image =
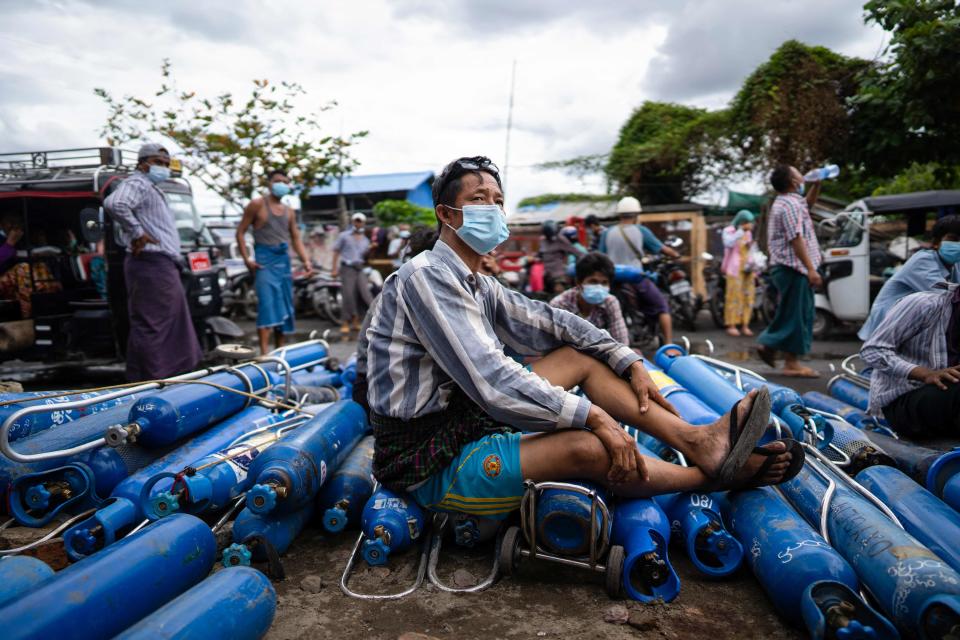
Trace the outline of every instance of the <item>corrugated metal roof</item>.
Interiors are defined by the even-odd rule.
[[[406,191],[414,189],[424,182],[430,180],[434,177],[434,173],[429,171],[409,172],[367,175],[351,175],[343,177],[342,191],[344,195]],[[311,188],[308,196],[329,196],[341,193],[338,182],[335,178],[330,184]]]
[[[521,207],[514,213],[507,216],[507,224],[512,225],[525,225],[540,224],[547,220],[564,221],[573,215],[583,218],[591,214],[596,215],[600,220],[617,218],[616,209],[617,201],[600,201],[598,202],[559,202]],[[645,205],[642,210],[647,213],[689,211],[703,211],[703,205],[692,203],[679,203],[668,205]]]

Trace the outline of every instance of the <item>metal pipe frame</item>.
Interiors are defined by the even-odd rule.
[[[449,514],[434,514],[433,532],[427,568],[427,576],[430,582],[440,590],[449,593],[477,593],[485,590],[494,584],[499,576],[499,558],[504,529],[502,525],[498,531],[494,548],[494,559],[491,571],[486,578],[474,586],[462,588],[451,587],[442,582],[436,572],[444,534],[449,524]]]
[[[599,564],[599,558],[605,555],[609,546],[609,537],[608,532],[610,520],[609,510],[595,489],[587,489],[576,484],[561,482],[546,482],[536,483],[528,479],[525,483],[525,492],[520,504],[521,529],[530,547],[529,551],[521,548],[521,554],[532,559],[539,557],[552,561],[602,572],[606,568]],[[591,500],[589,554],[588,561],[564,558],[546,552],[537,545],[535,521],[536,517],[537,499],[539,492],[548,489],[571,491],[584,496]],[[601,516],[600,531],[598,537],[596,518],[598,509]]]
[[[365,534],[361,531],[350,555],[339,584],[341,592],[350,597],[362,600],[378,601],[400,599],[415,592],[422,584],[427,571],[429,552],[433,535],[432,528],[425,533],[425,538],[422,545],[416,580],[410,587],[400,592],[389,594],[364,594],[353,591],[348,586],[349,580],[358,557],[363,543],[367,539]]]
[[[707,363],[716,368],[720,368],[729,371],[734,374],[735,386],[742,391],[743,389],[742,375],[745,374],[757,378],[762,381],[767,382],[766,378],[752,370],[717,359],[707,356],[692,353],[692,357],[697,358]]]

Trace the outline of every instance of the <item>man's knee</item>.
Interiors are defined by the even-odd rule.
[[[576,430],[571,432],[571,436],[567,449],[567,464],[571,467],[571,471],[578,474],[590,476],[596,473],[607,473],[610,464],[609,455],[598,437],[589,431]]]

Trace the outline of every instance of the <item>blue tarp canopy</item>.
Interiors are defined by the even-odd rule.
[[[307,195],[312,196],[335,196],[341,193],[345,195],[412,191],[425,182],[429,181],[434,177],[434,173],[430,171],[423,171],[368,175],[352,175],[344,176],[342,180],[342,191],[338,179],[333,179],[328,185],[312,187]]]

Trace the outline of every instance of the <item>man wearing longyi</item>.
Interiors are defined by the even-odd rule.
[[[657,390],[637,354],[582,318],[502,287],[495,279],[477,273],[482,258],[508,238],[498,169],[486,156],[453,160],[432,185],[440,236],[434,249],[418,255],[387,279],[368,331],[368,397],[376,441],[374,472],[379,481],[393,490],[408,490],[414,499],[427,508],[503,517],[519,506],[524,478],[536,481],[579,479],[601,483],[623,496],[646,496],[675,491],[745,487],[779,483],[798,473],[803,454],[794,441],[777,441],[760,448],[756,445],[769,420],[770,400],[766,388],[748,395],[714,425],[694,427],[683,421]],[[646,431],[683,453],[696,467],[686,468],[642,456],[620,422]],[[543,356],[526,368],[511,356]],[[567,392],[576,385],[586,393],[582,396]]]

